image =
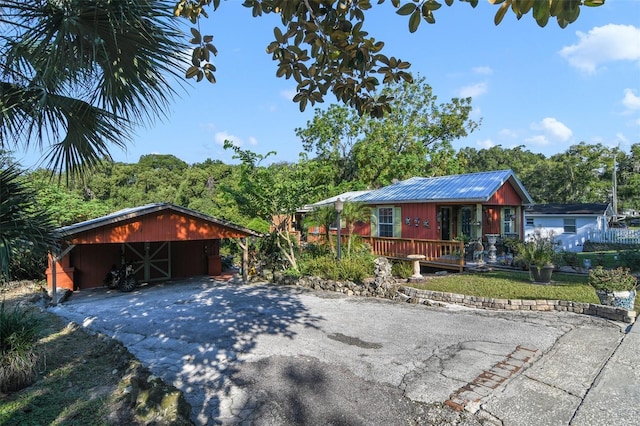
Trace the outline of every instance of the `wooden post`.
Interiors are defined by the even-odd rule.
[[[52,268],[51,266],[52,272],[52,305],[56,306],[57,302],[57,269],[56,267],[58,258],[53,254],[51,254]]]

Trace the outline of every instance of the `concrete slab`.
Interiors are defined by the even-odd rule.
[[[578,327],[565,334],[548,353],[544,354],[541,360],[526,371],[525,375],[532,379],[562,390],[580,398],[584,397],[598,374],[618,345],[623,336],[623,333],[613,333],[609,330],[590,327]]]
[[[620,345],[613,354],[585,398],[583,403],[578,410],[572,423],[574,425],[625,425],[638,424],[640,420],[640,327],[636,323],[624,337]]]
[[[482,409],[501,420],[503,426],[549,426],[568,425],[576,408],[580,405],[581,399],[561,390],[521,375],[513,379],[502,391],[493,395],[482,405]]]

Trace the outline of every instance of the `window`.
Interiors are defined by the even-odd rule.
[[[533,217],[527,217],[526,220],[526,226],[535,226],[534,219]]]
[[[564,228],[563,232],[566,233],[570,233],[575,234],[577,231],[576,223],[576,219],[565,219],[563,220],[564,224]]]
[[[382,207],[378,209],[378,235],[381,237],[394,237],[394,232],[393,207]]]
[[[513,209],[509,208],[503,208],[503,215],[504,219],[503,224],[503,234],[507,235],[508,234],[514,233],[515,223],[515,213]]]

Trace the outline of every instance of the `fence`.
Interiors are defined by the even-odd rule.
[[[587,234],[587,240],[596,243],[605,243],[628,244],[640,244],[640,230],[630,229],[609,229],[607,230],[599,230],[589,231]]]

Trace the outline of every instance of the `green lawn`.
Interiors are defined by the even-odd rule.
[[[411,283],[406,285],[420,289],[447,292],[474,296],[507,299],[535,299],[564,300],[588,303],[599,303],[595,290],[587,284],[587,275],[553,273],[552,283],[547,285],[535,284],[530,281],[528,272],[517,272],[495,271],[484,273],[473,273],[451,274],[431,278],[424,283]],[[636,297],[635,310],[640,313],[640,297]]]

